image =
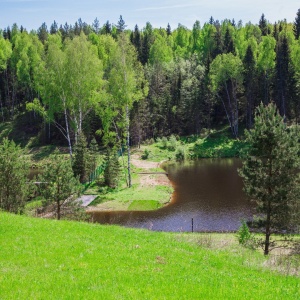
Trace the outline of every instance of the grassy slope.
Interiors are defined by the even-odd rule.
[[[264,259],[261,255],[236,247],[237,253],[226,250],[209,250],[193,244],[181,241],[185,235],[153,232],[109,226],[61,221],[42,220],[0,213],[0,299],[300,299],[300,278],[279,275],[262,269]]]

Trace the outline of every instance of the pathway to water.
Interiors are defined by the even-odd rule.
[[[97,196],[98,195],[83,195],[76,200],[76,201],[80,202],[80,201],[82,202],[81,206],[83,207],[87,207],[92,201],[94,201]]]

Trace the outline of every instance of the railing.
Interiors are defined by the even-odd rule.
[[[95,169],[94,171],[89,174],[88,179],[85,183],[81,184],[83,185],[83,189],[82,192],[86,191],[92,182],[94,182],[97,177],[104,172],[105,169],[107,165],[106,161],[105,163],[104,161],[101,165],[96,168]]]

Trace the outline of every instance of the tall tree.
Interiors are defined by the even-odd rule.
[[[98,34],[100,29],[100,23],[97,17],[93,22],[92,26],[93,30],[96,34]]]
[[[257,89],[256,80],[256,63],[255,56],[253,52],[252,47],[248,45],[245,56],[243,60],[244,68],[244,83],[246,96],[247,100],[246,117],[246,122],[247,128],[251,128],[252,126],[253,116],[253,112],[255,105],[255,93]]]
[[[270,89],[271,81],[275,65],[275,59],[276,55],[275,51],[276,41],[273,37],[269,36],[263,36],[262,39],[261,43],[259,45],[258,58],[257,62],[258,70],[259,70],[262,77],[261,83],[262,87],[262,98],[264,103],[267,104],[270,100]]]
[[[38,28],[37,33],[39,40],[44,44],[48,37],[48,31],[47,26],[45,22],[43,22],[41,26]]]
[[[293,26],[293,31],[296,39],[299,39],[300,33],[300,9],[298,9],[297,13]]]
[[[288,128],[283,119],[276,110],[276,106],[272,103],[265,107],[261,104],[257,109],[255,119],[254,128],[246,132],[246,140],[250,147],[246,157],[244,158],[243,165],[240,172],[244,182],[245,190],[248,196],[256,202],[258,212],[263,218],[265,234],[264,243],[264,254],[268,256],[272,243],[270,238],[271,234],[280,230],[289,228],[291,225],[291,215],[295,202],[299,204],[300,195],[299,156],[299,133],[293,128]]]
[[[71,158],[72,156],[72,148],[71,129],[73,129],[75,141],[82,130],[82,125],[84,120],[92,109],[95,109],[101,98],[103,91],[103,77],[102,64],[98,57],[98,49],[88,41],[83,33],[78,37],[76,37],[72,40],[66,40],[63,48],[59,36],[53,36],[49,42],[48,47],[45,64],[42,65],[39,71],[38,82],[38,90],[42,100],[43,106],[40,105],[38,100],[33,103],[28,105],[28,109],[34,109],[39,112],[50,121],[54,123],[64,136],[68,142]],[[56,119],[61,113],[64,118],[64,125]]]
[[[214,60],[211,65],[210,75],[211,81],[212,89],[216,94],[223,104],[226,114],[228,120],[234,137],[237,138],[239,134],[239,102],[238,95],[242,86],[243,78],[243,68],[242,61],[231,53],[226,54],[218,55]]]
[[[121,116],[121,120],[120,124],[126,134],[126,140],[128,159],[127,170],[128,168],[128,184],[131,188],[130,154],[130,136],[129,132],[130,124],[130,110],[134,102],[143,98],[147,92],[146,89],[146,84],[144,80],[142,65],[137,61],[137,54],[134,48],[130,43],[125,34],[120,34],[118,38],[118,49],[114,54],[111,61],[112,63],[111,70],[109,76],[109,88],[112,98],[113,103],[112,104]]]
[[[124,31],[127,26],[125,23],[125,22],[122,17],[122,16],[121,14],[116,27],[117,28],[117,32],[120,33]]]
[[[4,139],[0,146],[0,208],[9,212],[16,213],[22,212],[28,195],[28,180],[29,166],[23,156],[23,150],[12,141],[7,140],[9,139]]]
[[[275,99],[281,115],[287,117],[291,117],[291,108],[296,100],[296,96],[295,93],[296,89],[295,74],[290,55],[290,49],[289,45],[288,38],[285,34],[280,34],[280,36],[277,45],[276,66],[275,81],[276,79]]]
[[[268,23],[266,19],[265,20],[265,16],[263,13],[259,21],[259,27],[261,30],[263,36],[269,35],[268,34]]]

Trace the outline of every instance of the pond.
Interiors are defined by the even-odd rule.
[[[172,197],[172,201],[166,206],[158,210],[142,212],[138,211],[108,212],[94,212],[93,217],[94,221],[104,224],[117,224],[132,227],[145,228],[158,231],[192,231],[192,226],[194,231],[216,231],[220,232],[225,231],[235,231],[240,225],[240,220],[250,218],[253,212],[253,206],[247,198],[242,190],[243,185],[241,179],[238,175],[237,170],[241,165],[241,160],[233,158],[224,159],[204,159],[196,161],[182,163],[178,163],[166,166],[165,169],[175,190]]]

